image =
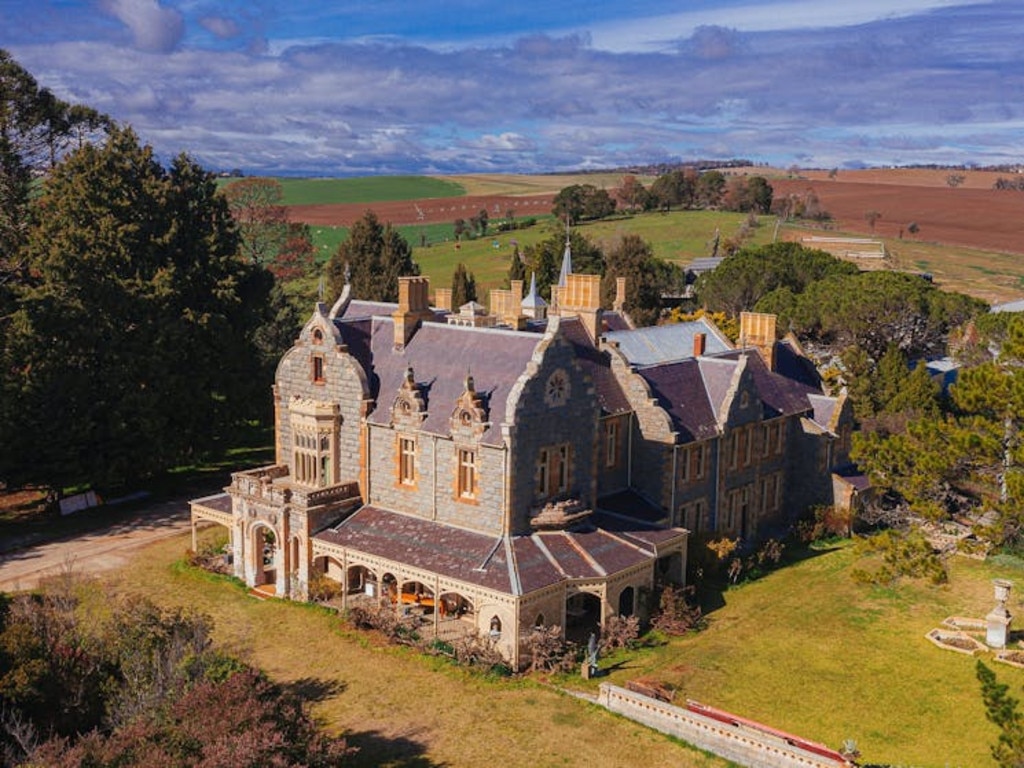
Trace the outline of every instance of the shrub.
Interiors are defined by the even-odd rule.
[[[702,629],[705,625],[705,620],[699,606],[690,604],[694,589],[690,586],[683,588],[667,585],[662,588],[659,600],[659,608],[652,620],[652,626],[656,629],[670,635],[681,635],[691,631]]]
[[[889,529],[857,541],[856,550],[862,557],[881,557],[881,564],[874,569],[858,568],[853,571],[853,578],[859,582],[888,586],[894,585],[901,577],[924,578],[935,584],[943,584],[949,579],[944,562],[936,553],[920,531],[915,529],[905,532]]]
[[[640,634],[640,622],[637,616],[611,616],[602,629],[600,643],[600,649],[602,653],[619,648],[634,648]]]

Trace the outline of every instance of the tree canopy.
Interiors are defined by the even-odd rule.
[[[536,273],[538,291],[546,300],[550,300],[550,286],[557,283],[560,272],[565,246],[565,235],[555,233],[539,243],[525,247],[523,257],[527,273]],[[569,236],[573,269],[576,274],[597,274],[603,276],[605,272],[604,255],[601,249],[574,229]]]
[[[373,211],[367,211],[351,228],[348,236],[329,261],[327,267],[328,283],[332,296],[339,296],[344,286],[347,272],[354,296],[364,300],[394,302],[398,301],[398,278],[402,276],[414,276],[419,274],[419,267],[413,260],[410,244],[388,223],[382,225]]]
[[[616,208],[616,202],[606,190],[598,188],[590,184],[576,184],[563,188],[554,198],[552,211],[555,216],[566,221],[571,225],[583,220],[592,220],[604,218],[614,213]]]
[[[253,384],[263,382],[251,341],[274,279],[239,260],[237,232],[213,177],[183,154],[165,170],[131,130],[114,128],[104,145],[86,144],[58,165],[44,183],[27,233],[25,251],[30,278],[18,287],[18,308],[10,317],[0,350],[6,392],[0,416],[0,476],[12,484],[35,483],[56,489],[82,483],[114,485],[150,475],[206,448],[225,428],[246,413]]]
[[[674,284],[682,280],[681,269],[655,257],[651,245],[635,233],[621,236],[607,253],[605,277],[602,284],[603,306],[610,307],[614,298],[616,289],[616,278],[626,277],[626,298],[624,308],[637,326],[653,325],[660,316],[662,294]]]

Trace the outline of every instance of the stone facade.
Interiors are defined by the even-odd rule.
[[[763,526],[809,504],[832,502],[832,471],[848,452],[849,407],[778,371],[792,351],[772,338],[773,321],[756,315],[745,337],[754,348],[731,350],[719,332],[707,323],[633,332],[622,314],[600,310],[595,278],[568,274],[560,306],[540,318],[515,311],[523,286],[499,295],[494,323],[447,323],[448,310],[428,307],[426,278],[403,278],[398,306],[354,301],[346,293],[331,310],[320,304],[278,366],[274,390],[276,465],[235,475],[225,495],[193,501],[193,520],[229,524],[235,574],[251,585],[304,600],[314,579],[339,581],[343,608],[368,600],[390,599],[398,611],[412,612],[442,639],[460,631],[487,634],[514,664],[526,663],[529,633],[540,623],[585,636],[616,614],[646,616],[657,581],[684,582],[688,531],[753,540]]]

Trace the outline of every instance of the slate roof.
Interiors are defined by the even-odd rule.
[[[366,554],[400,562],[446,577],[509,594],[526,594],[568,579],[604,578],[655,558],[658,545],[677,539],[685,533],[682,529],[658,529],[624,517],[595,513],[587,524],[575,530],[542,532],[507,538],[484,535],[372,506],[365,506],[335,527],[316,534],[314,538]]]
[[[657,523],[665,518],[665,512],[642,496],[632,490],[625,490],[600,498],[597,503],[598,510],[627,516],[633,519],[652,524]]]
[[[704,357],[640,368],[635,371],[646,381],[659,405],[669,416],[681,442],[706,439],[718,433],[717,417],[741,357],[746,355],[748,367],[761,400],[763,418],[774,418],[781,415],[812,414],[817,423],[827,425],[837,400],[822,395],[819,390],[771,371],[756,352],[733,350],[715,357]]]
[[[691,360],[641,369],[637,372],[644,378],[659,406],[667,412],[676,431],[680,433],[680,443],[706,439],[717,434],[718,430],[716,414],[718,407],[711,402],[701,368],[702,361]],[[718,364],[712,367],[713,371],[720,369],[730,376],[734,366]]]
[[[585,373],[592,381],[600,405],[606,414],[615,414],[630,411],[631,407],[618,380],[611,371],[609,354],[596,348],[590,339],[589,335],[578,318],[567,318],[560,321],[560,328],[564,337],[574,346],[577,361]]]
[[[511,572],[500,537],[484,535],[372,506],[364,506],[335,527],[319,532],[314,538],[372,555],[404,563],[468,583],[508,593],[512,592]]]
[[[717,329],[701,319],[689,322],[620,331],[610,331],[604,335],[607,341],[616,343],[620,351],[631,364],[641,366],[654,365],[693,357],[694,336],[699,333],[705,334],[705,354],[712,355],[726,351],[733,348]]]
[[[459,397],[463,394],[467,372],[473,375],[476,392],[483,398],[492,427],[484,432],[481,442],[490,445],[501,445],[501,436],[497,426],[505,421],[508,394],[525,369],[541,339],[539,335],[492,328],[475,328],[427,322],[420,327],[402,350],[394,350],[394,322],[388,317],[377,317],[371,319],[338,323],[343,338],[368,375],[371,393],[378,403],[367,419],[372,424],[389,424],[391,404],[404,381],[406,369],[411,366],[426,403],[428,416],[422,425],[422,430],[441,435],[450,435],[450,418]]]

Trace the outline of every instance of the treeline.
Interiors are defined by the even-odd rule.
[[[60,579],[50,589],[6,599],[0,607],[0,757],[3,765],[78,768],[82,766],[203,766],[207,768],[262,768],[266,766],[324,767],[345,765],[352,751],[345,742],[322,734],[299,697],[274,684],[254,668],[218,650],[212,643],[212,619],[191,609],[164,609],[143,598],[123,598],[108,605],[82,604],[86,586],[69,577]]]
[[[576,184],[563,188],[554,198],[552,212],[559,219],[574,224],[581,221],[602,219],[613,214],[621,208],[629,212],[680,209],[709,209],[766,214],[772,210],[773,188],[763,176],[726,176],[718,170],[699,171],[691,166],[670,171],[659,176],[647,187],[633,174],[624,175],[619,186],[609,192],[589,184]]]
[[[213,175],[182,154],[165,167],[131,130],[87,108],[65,104],[43,89],[5,53],[0,52],[0,247],[0,482],[13,487],[33,485],[49,488],[53,496],[70,487],[92,485],[106,490],[135,483],[176,465],[193,462],[219,446],[238,424],[269,417],[267,392],[279,354],[293,338],[298,321],[268,268],[283,250],[305,248],[289,241],[303,234],[286,227],[277,241],[263,243],[241,214],[239,206],[219,192]]]

